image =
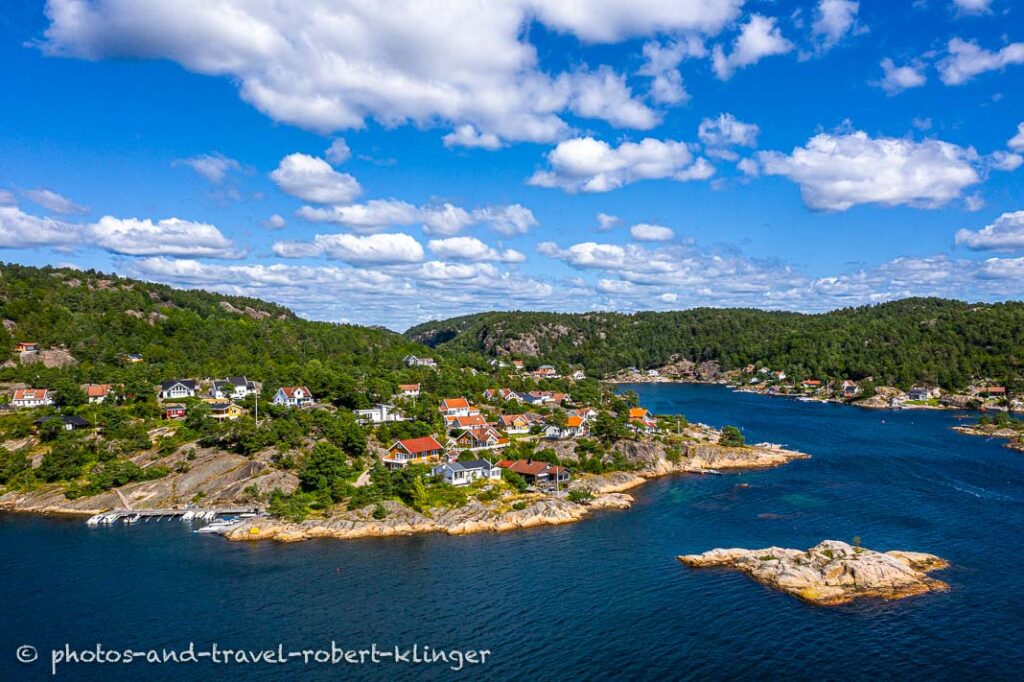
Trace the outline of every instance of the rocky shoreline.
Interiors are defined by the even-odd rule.
[[[992,425],[975,424],[966,426],[962,425],[953,427],[954,430],[960,433],[968,435],[1004,439],[1008,440],[1003,447],[1019,451],[1024,452],[1024,433],[1011,428],[1003,427]]]
[[[569,501],[567,491],[507,496],[489,503],[472,500],[464,507],[430,509],[422,513],[394,501],[383,502],[386,514],[381,520],[373,517],[374,505],[299,522],[263,517],[246,520],[225,535],[231,541],[275,540],[289,542],[314,538],[350,539],[431,533],[462,534],[505,531],[578,522],[599,510],[629,509],[635,500],[626,492],[654,478],[670,475],[773,468],[810,455],[771,446],[728,447],[717,444],[718,431],[708,426],[690,424],[690,441],[679,447],[678,457],[671,456],[665,446],[657,441],[621,440],[612,447],[636,467],[635,471],[620,471],[578,477],[568,487],[588,490],[594,497],[583,503]],[[58,484],[26,492],[9,492],[0,496],[0,511],[41,514],[87,516],[122,507],[121,495],[136,509],[185,508],[189,502],[196,508],[234,503],[246,487],[256,485],[266,493],[275,486],[293,490],[296,484],[295,476],[272,469],[262,454],[251,460],[236,455],[203,448],[193,455],[187,470],[175,471],[165,478],[131,484],[94,496],[69,501]],[[565,441],[557,455],[564,462],[575,461],[574,441]],[[174,468],[184,456],[178,452],[159,461]],[[196,495],[202,491],[202,500],[196,503]]]
[[[934,555],[915,552],[897,551],[881,552],[852,546],[842,541],[826,540],[805,551],[775,547],[760,549],[716,549],[700,554],[678,556],[681,563],[694,568],[718,567],[739,570],[758,582],[816,605],[843,605],[856,599],[873,598],[896,600],[929,592],[949,590],[946,583],[929,577],[928,573],[948,567],[948,562]]]

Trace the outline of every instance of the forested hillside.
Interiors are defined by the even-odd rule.
[[[964,388],[972,379],[987,378],[1014,385],[1019,383],[1024,355],[1024,304],[1017,302],[998,304],[970,304],[958,301],[918,298],[813,315],[745,309],[700,309],[627,315],[612,313],[562,314],[518,312],[480,314],[420,325],[405,332],[409,338],[449,351],[468,352],[473,351],[585,366],[590,373],[603,374],[631,366],[645,368],[663,365],[675,355],[694,361],[715,360],[726,370],[745,367],[748,363],[784,370],[794,377],[842,378],[861,379],[872,375],[877,381],[903,386],[922,381],[950,388]]]
[[[154,384],[170,378],[247,375],[270,386],[303,383],[341,399],[352,382],[371,373],[378,378],[384,373],[374,370],[405,369],[400,360],[408,353],[424,353],[424,347],[386,330],[309,321],[298,318],[288,309],[258,300],[168,287],[94,272],[0,264],[0,347],[10,360],[0,371],[0,380],[52,387],[59,381]],[[20,342],[38,342],[43,349],[62,348],[76,361],[63,369],[21,362],[16,354],[6,354]],[[143,363],[125,365],[124,356],[130,353],[142,355]]]

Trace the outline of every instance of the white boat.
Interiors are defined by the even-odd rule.
[[[126,525],[136,524],[140,520],[141,516],[138,514],[134,514],[123,518]]]
[[[232,518],[230,519],[218,519],[194,531],[194,532],[206,534],[209,533],[224,533],[230,530],[240,523],[239,519]]]
[[[181,516],[181,520],[186,522],[191,521],[195,518],[196,515],[194,511],[188,510]]]
[[[87,521],[87,526],[97,526],[104,521],[104,514],[97,514],[90,517]]]

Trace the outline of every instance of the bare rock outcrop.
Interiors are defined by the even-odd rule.
[[[44,349],[34,352],[24,352],[19,354],[19,360],[21,364],[41,364],[47,368],[62,368],[72,366],[78,362],[67,350],[61,349]]]
[[[690,567],[723,567],[741,571],[756,581],[817,605],[839,605],[860,598],[898,599],[929,592],[949,589],[946,583],[929,577],[928,572],[948,567],[948,562],[934,555],[914,552],[892,551],[884,553],[852,546],[840,541],[826,540],[806,551],[773,547],[762,549],[715,549],[702,554],[678,556],[679,561]]]

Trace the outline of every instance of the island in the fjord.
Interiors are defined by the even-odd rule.
[[[948,562],[936,556],[917,552],[898,551],[880,552],[834,540],[826,540],[807,550],[772,547],[761,549],[716,549],[700,554],[678,556],[681,563],[694,568],[718,567],[741,571],[758,582],[818,605],[839,605],[863,598],[899,599],[933,591],[948,590],[947,583],[928,577],[930,572],[948,567]]]
[[[632,500],[625,491],[656,475],[776,466],[804,456],[767,444],[747,445],[739,428],[691,424],[681,415],[652,415],[630,390],[617,395],[610,383],[629,365],[669,367],[717,382],[733,376],[780,385],[785,369],[794,376],[859,377],[864,392],[869,371],[879,384],[909,384],[932,377],[956,385],[998,381],[1016,391],[1014,355],[1024,307],[1017,304],[967,306],[957,302],[918,299],[820,315],[706,310],[637,315],[497,313],[423,325],[400,335],[383,329],[305,321],[285,308],[258,300],[163,286],[89,271],[0,265],[0,346],[11,349],[0,371],[0,509],[26,512],[88,514],[98,524],[151,513],[205,514],[249,509],[260,514],[221,528],[230,539],[358,537],[429,532],[463,533],[573,522],[598,509],[627,508]],[[942,339],[967,324],[974,330],[967,341],[949,345]]]

